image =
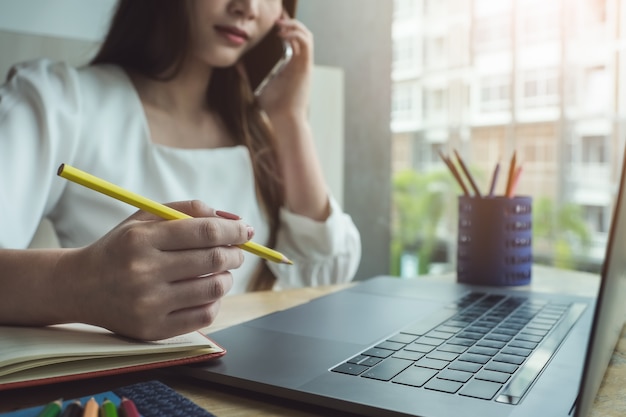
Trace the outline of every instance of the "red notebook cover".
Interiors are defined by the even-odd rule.
[[[152,342],[140,342],[118,336],[106,330],[92,326],[77,324],[36,328],[26,328],[1,326],[0,333],[0,355],[4,354],[0,372],[21,364],[28,364],[21,370],[13,370],[0,375],[0,391],[5,390],[141,371],[206,361],[223,356],[227,351],[199,331],[169,339]],[[54,362],[29,366],[28,362],[50,359]],[[70,360],[55,360],[69,356]],[[169,355],[169,357],[158,357],[158,355]],[[204,338],[208,341],[208,345],[203,343]],[[197,351],[208,349],[207,353]]]

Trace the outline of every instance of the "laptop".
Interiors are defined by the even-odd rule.
[[[438,417],[458,415],[503,416],[588,416],[623,325],[626,306],[626,236],[625,176],[623,166],[598,296],[589,298],[497,287],[480,287],[420,278],[411,280],[380,276],[301,305],[211,333],[211,338],[228,350],[227,356],[207,363],[188,365],[175,370],[197,379],[332,409],[339,412],[371,416],[409,416]]]

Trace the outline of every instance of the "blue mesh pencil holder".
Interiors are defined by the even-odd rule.
[[[459,218],[457,248],[457,282],[476,285],[503,286],[525,285],[530,283],[532,270],[532,198],[527,196],[518,196],[511,198],[501,196],[480,198],[476,197],[460,196],[458,202]]]

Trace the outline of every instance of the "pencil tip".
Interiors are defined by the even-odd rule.
[[[282,263],[292,265],[294,264],[293,261],[290,260],[284,256],[282,258]]]

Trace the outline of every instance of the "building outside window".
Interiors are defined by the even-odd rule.
[[[410,170],[418,179],[433,175],[438,171],[450,178],[450,174],[439,158],[439,152],[459,151],[484,189],[495,164],[499,161],[505,170],[514,151],[525,168],[518,187],[518,193],[529,195],[554,217],[566,212],[575,214],[575,220],[590,233],[590,246],[569,230],[558,231],[570,241],[574,255],[570,267],[598,272],[604,251],[626,137],[626,33],[626,0],[446,0],[396,0],[394,84],[392,125],[394,157],[392,168],[395,176]],[[451,203],[442,219],[438,239],[448,247],[447,268],[454,271],[455,201],[459,188],[450,187],[446,192]],[[550,247],[550,241],[538,236],[537,252]],[[549,264],[551,253],[537,253],[537,259]],[[441,261],[437,259],[437,270],[441,270]],[[429,260],[419,259],[420,266]]]

